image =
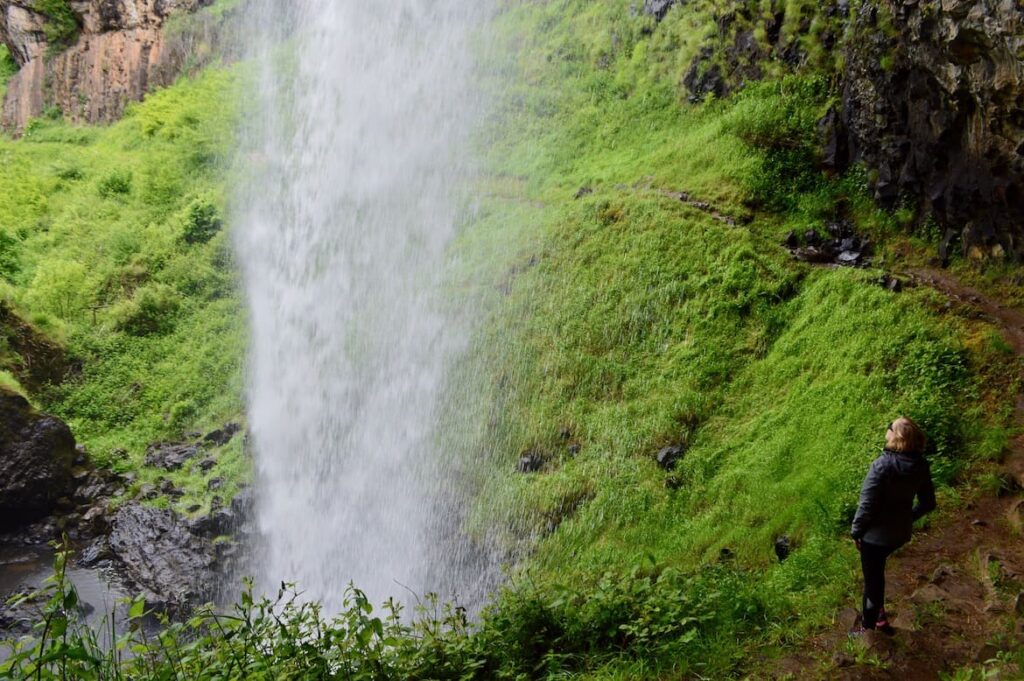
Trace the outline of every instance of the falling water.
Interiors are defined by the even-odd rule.
[[[239,199],[238,246],[250,308],[252,334],[249,418],[257,466],[257,521],[262,541],[255,551],[253,568],[266,585],[292,581],[333,608],[350,580],[377,601],[410,590],[467,593],[487,581],[485,561],[460,535],[458,507],[467,491],[455,479],[439,425],[444,405],[458,391],[449,378],[466,345],[472,316],[442,295],[451,245],[466,197],[461,188],[470,169],[469,137],[481,112],[469,42],[485,13],[482,0],[261,0],[259,12],[259,102],[242,138],[248,177]]]

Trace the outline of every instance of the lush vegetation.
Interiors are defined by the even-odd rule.
[[[0,101],[2,101],[6,93],[7,82],[17,71],[17,66],[6,45],[0,45]]]
[[[3,246],[1,295],[40,333],[63,342],[71,369],[69,378],[32,396],[41,405],[66,419],[97,462],[122,470],[140,469],[146,444],[216,427],[241,414],[242,353],[244,345],[244,310],[239,300],[230,236],[222,229],[233,124],[232,94],[239,76],[230,70],[210,69],[199,78],[153,95],[112,128],[83,128],[48,119],[33,120],[20,141],[0,140],[5,171],[0,179],[0,242]],[[245,475],[239,445],[231,445],[221,458],[223,469],[208,473],[238,481]],[[189,505],[205,494],[205,477],[181,472],[173,480],[191,492],[180,503]],[[139,483],[151,476],[144,470]]]
[[[898,266],[901,217],[877,211],[867,198],[862,176],[826,178],[816,170],[817,121],[831,103],[833,54],[814,41],[827,23],[808,2],[752,3],[756,16],[784,11],[781,31],[811,55],[797,66],[769,62],[765,78],[724,99],[688,103],[679,81],[715,29],[715,2],[678,5],[660,22],[631,10],[632,1],[560,1],[509,4],[496,20],[488,83],[496,105],[483,141],[487,171],[479,180],[481,203],[456,247],[465,269],[455,291],[469,291],[487,309],[468,372],[479,379],[481,435],[488,444],[469,532],[508,528],[501,541],[523,561],[477,625],[430,600],[414,621],[375,616],[356,590],[340,618],[327,623],[315,604],[254,603],[248,594],[232,615],[205,612],[146,641],[142,628],[126,633],[114,654],[104,653],[71,616],[74,596],[55,582],[46,621],[7,666],[18,673],[89,678],[622,678],[728,677],[824,623],[854,588],[855,552],[845,537],[862,473],[879,448],[884,425],[903,412],[920,421],[932,438],[942,504],[958,504],[955,484],[972,463],[997,456],[1005,443],[1010,385],[994,380],[1012,359],[984,323],[952,316],[924,288],[893,295],[876,284],[881,270]],[[42,332],[63,340],[82,371],[36,398],[68,421],[97,458],[119,468],[139,468],[145,443],[216,425],[239,414],[243,325],[223,216],[232,111],[223,105],[245,74],[217,67],[152,97],[109,130],[81,129],[50,121],[35,121],[22,141],[1,141],[0,216],[4,296]],[[873,270],[814,268],[794,262],[779,245],[786,231],[820,230],[843,219],[879,244]],[[657,467],[653,455],[665,445],[682,445],[686,454],[672,472]],[[214,473],[239,481],[245,467],[236,443]],[[513,474],[516,460],[528,451],[545,461],[537,473]],[[200,500],[206,479],[183,470],[175,480]],[[785,535],[792,553],[779,563],[772,546]]]
[[[52,54],[56,53],[73,44],[80,30],[77,16],[71,7],[68,0],[33,0],[32,8],[44,15],[46,19],[43,29]]]

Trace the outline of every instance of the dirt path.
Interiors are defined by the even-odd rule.
[[[837,615],[833,628],[811,639],[801,650],[780,661],[768,676],[779,679],[867,679],[932,680],[966,665],[992,660],[1001,649],[1024,643],[1024,499],[1019,492],[1024,486],[1024,432],[1010,441],[1001,469],[1014,488],[1011,493],[982,495],[968,502],[964,508],[944,511],[890,562],[887,572],[887,607],[897,633],[891,637],[873,632],[857,641],[847,636],[857,614],[852,608]],[[920,269],[906,273],[919,284],[933,287],[956,302],[975,308],[997,327],[1019,358],[1024,358],[1024,311],[1008,307],[967,286],[944,270]],[[1014,420],[1024,430],[1024,395],[1017,396]],[[983,678],[1024,679],[1024,670],[1003,667],[1002,675]]]

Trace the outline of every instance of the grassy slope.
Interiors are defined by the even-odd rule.
[[[199,78],[152,95],[144,104],[131,107],[124,120],[108,128],[76,128],[57,121],[35,121],[20,141],[0,140],[4,171],[0,179],[0,222],[15,263],[6,273],[4,294],[35,325],[66,343],[68,353],[81,364],[81,373],[37,398],[46,407],[66,419],[97,460],[120,469],[138,468],[147,443],[217,426],[241,414],[241,357],[244,340],[244,316],[236,289],[229,236],[221,230],[204,243],[187,243],[184,237],[188,225],[216,225],[224,210],[227,163],[232,137],[235,72],[211,68]],[[242,465],[240,447],[235,442],[211,474],[239,479]],[[175,478],[197,495],[205,490],[205,479],[180,474]]]
[[[856,176],[826,183],[808,163],[796,172],[782,150],[815,144],[814,123],[826,108],[830,93],[812,70],[752,88],[722,103],[685,106],[676,85],[701,40],[711,29],[701,4],[674,10],[662,24],[631,15],[628,2],[588,3],[564,0],[509,8],[498,22],[523,79],[502,96],[508,117],[492,153],[492,169],[503,192],[514,186],[509,222],[531,219],[539,246],[522,248],[517,264],[498,282],[512,292],[499,307],[492,340],[514,338],[513,351],[488,358],[501,367],[492,389],[502,404],[503,471],[524,451],[544,451],[550,460],[540,475],[498,477],[485,495],[537,542],[529,563],[533,581],[592,589],[601,572],[650,563],[692,569],[715,562],[727,547],[774,610],[767,620],[800,628],[822,620],[853,585],[856,559],[845,534],[863,472],[880,447],[885,424],[902,412],[921,420],[938,447],[932,465],[946,484],[974,460],[998,455],[1007,411],[979,404],[979,370],[996,371],[1008,360],[994,334],[969,344],[967,325],[934,313],[938,297],[924,289],[893,296],[874,284],[879,271],[813,269],[792,263],[778,244],[788,229],[823,228],[841,201],[849,205],[862,231],[882,240],[898,229],[898,218],[873,211]],[[663,195],[658,189],[684,190],[727,215],[744,216],[750,204],[779,206],[782,213],[759,213],[750,226],[729,226]],[[660,446],[682,440],[691,446],[669,489],[652,456]],[[772,541],[784,533],[799,547],[787,564],[777,566]],[[582,451],[572,457],[560,434],[566,429]],[[579,200],[571,198],[581,186],[594,190]],[[944,503],[956,503],[956,491],[945,489]]]

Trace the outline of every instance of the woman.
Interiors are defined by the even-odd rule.
[[[878,629],[889,630],[890,626],[884,613],[885,565],[887,557],[910,539],[913,522],[934,509],[936,505],[929,464],[924,457],[925,437],[920,428],[909,418],[900,417],[889,425],[886,435],[886,446],[882,453],[872,464],[863,483],[858,508],[852,524],[851,534],[861,555],[864,584],[862,628],[866,630]],[[913,504],[916,495],[918,504]]]

